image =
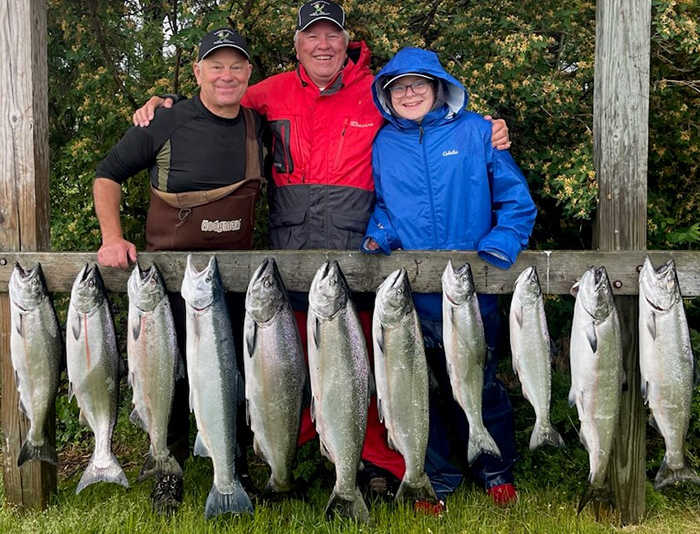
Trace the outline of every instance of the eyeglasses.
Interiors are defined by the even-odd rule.
[[[392,97],[397,98],[402,98],[406,95],[409,87],[415,95],[421,96],[427,93],[429,88],[431,85],[429,81],[425,80],[419,80],[407,85],[400,84],[398,85],[393,85],[388,88],[390,92]]]

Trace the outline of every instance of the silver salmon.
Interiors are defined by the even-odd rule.
[[[373,321],[374,369],[376,383],[379,418],[387,428],[389,445],[403,456],[406,468],[405,473],[395,497],[395,501],[421,501],[438,502],[430,480],[425,472],[425,461],[429,430],[429,401],[428,372],[423,339],[418,315],[414,307],[410,285],[405,268],[401,268],[390,275],[379,287],[376,293]]]
[[[484,368],[487,352],[483,323],[469,263],[456,270],[454,269],[450,260],[442,276],[443,300],[443,337],[447,367],[454,398],[463,409],[469,424],[468,461],[470,466],[480,454],[485,453],[501,458],[500,450],[483,423],[482,408],[482,397],[484,382]]]
[[[150,440],[149,452],[138,479],[141,481],[158,474],[172,474],[182,477],[183,471],[168,449],[167,437],[176,377],[182,375],[181,365],[172,312],[161,273],[154,264],[145,271],[137,264],[134,268],[128,282],[129,303],[127,348],[128,362],[128,380],[133,392],[133,410],[130,420],[148,432]]]
[[[246,293],[246,313],[244,321],[244,345],[245,397],[250,427],[254,434],[253,449],[270,466],[271,474],[262,495],[272,495],[292,491],[292,469],[299,437],[305,386],[308,382],[308,375],[298,328],[284,284],[274,259],[266,258],[252,276]]]
[[[237,475],[235,466],[237,401],[241,378],[237,365],[232,330],[227,306],[224,297],[225,292],[215,257],[211,257],[206,268],[200,272],[193,266],[191,254],[187,261],[181,292],[186,304],[186,356],[190,393],[190,406],[195,415],[198,431],[193,454],[211,458],[214,469],[214,481],[205,505],[205,516],[209,518],[226,513],[253,513],[253,506]]]
[[[604,267],[591,267],[572,288],[571,292],[576,298],[573,319],[570,346],[571,374],[571,386],[568,403],[576,406],[581,425],[580,438],[589,455],[589,470],[588,485],[579,503],[579,512],[592,500],[610,505],[614,504],[607,475],[613,443],[619,419],[621,391],[624,380],[621,333],[619,319],[607,273]]]
[[[96,264],[91,267],[86,264],[78,275],[73,285],[68,313],[66,341],[69,388],[69,399],[76,398],[80,411],[80,421],[91,428],[95,436],[95,449],[88,465],[76,489],[77,494],[87,486],[100,481],[116,483],[128,487],[128,482],[122,468],[111,450],[111,441],[118,411],[120,378],[124,371],[124,362],[118,352],[114,324],[101,274]]]
[[[30,460],[36,459],[57,465],[57,456],[55,444],[50,441],[46,428],[49,415],[56,399],[63,356],[63,342],[57,317],[47,290],[43,273],[40,263],[26,271],[17,263],[9,280],[9,291],[11,318],[10,342],[12,363],[15,374],[15,381],[19,395],[20,411],[29,418],[30,427],[18,457],[18,467]]]
[[[695,370],[689,331],[677,278],[674,261],[670,260],[655,270],[650,259],[647,255],[639,277],[639,346],[642,393],[652,412],[652,425],[658,429],[665,441],[666,453],[655,479],[654,486],[657,490],[674,483],[684,481],[700,484],[700,479],[694,469],[689,466],[684,456],[684,447],[690,418]]]
[[[551,378],[551,343],[548,330],[542,294],[535,266],[526,269],[520,274],[515,282],[509,317],[510,340],[513,368],[520,380],[524,397],[530,402],[535,411],[536,419],[529,446],[530,450],[534,450],[546,444],[562,447],[564,443],[560,435],[553,427],[550,420]]]
[[[320,438],[322,452],[336,467],[336,481],[326,508],[326,516],[341,515],[365,522],[369,522],[369,512],[356,481],[366,430],[369,396],[369,376],[370,370],[367,348],[357,312],[351,299],[349,288],[337,261],[327,261],[319,269],[313,279],[309,294],[309,307],[307,319],[309,369],[312,390],[311,415]]]

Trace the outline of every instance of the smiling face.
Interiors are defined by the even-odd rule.
[[[297,58],[304,68],[313,82],[319,87],[326,87],[343,67],[347,57],[347,40],[343,31],[338,25],[326,20],[319,20],[303,31],[299,32],[295,46]]]
[[[252,71],[252,66],[242,53],[233,48],[227,47],[215,51],[208,55],[199,62],[194,64],[194,71],[200,90],[200,99],[207,109],[216,115],[227,118],[235,118],[238,114],[241,100],[245,94]]]
[[[413,120],[420,122],[423,118],[432,108],[435,102],[436,97],[433,83],[425,78],[411,75],[406,75],[396,80],[387,88],[391,97],[391,102],[394,109],[398,114],[402,118]],[[426,90],[424,94],[416,94],[411,86],[413,83],[422,84],[428,84],[424,87]],[[403,96],[397,97],[391,89],[399,86],[404,86],[407,90]],[[404,91],[398,91],[399,95]]]

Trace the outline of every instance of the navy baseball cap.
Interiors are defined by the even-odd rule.
[[[212,52],[218,49],[225,47],[235,48],[242,53],[250,61],[250,56],[247,50],[247,43],[245,39],[232,29],[224,27],[211,31],[204,36],[201,41],[199,47],[198,61],[200,61]]]
[[[343,8],[337,3],[326,0],[313,0],[302,5],[299,10],[298,15],[297,31],[303,31],[316,21],[323,20],[328,20],[336,24],[343,30],[345,29],[345,14]]]

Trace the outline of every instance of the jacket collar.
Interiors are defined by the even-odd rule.
[[[361,77],[369,71],[369,65],[371,56],[371,52],[364,41],[358,42],[350,42],[347,49],[348,58],[344,66],[331,82],[320,94],[325,95],[332,95],[339,91],[342,87],[350,84]],[[301,63],[298,62],[296,72],[302,87],[317,87],[311,79]]]

